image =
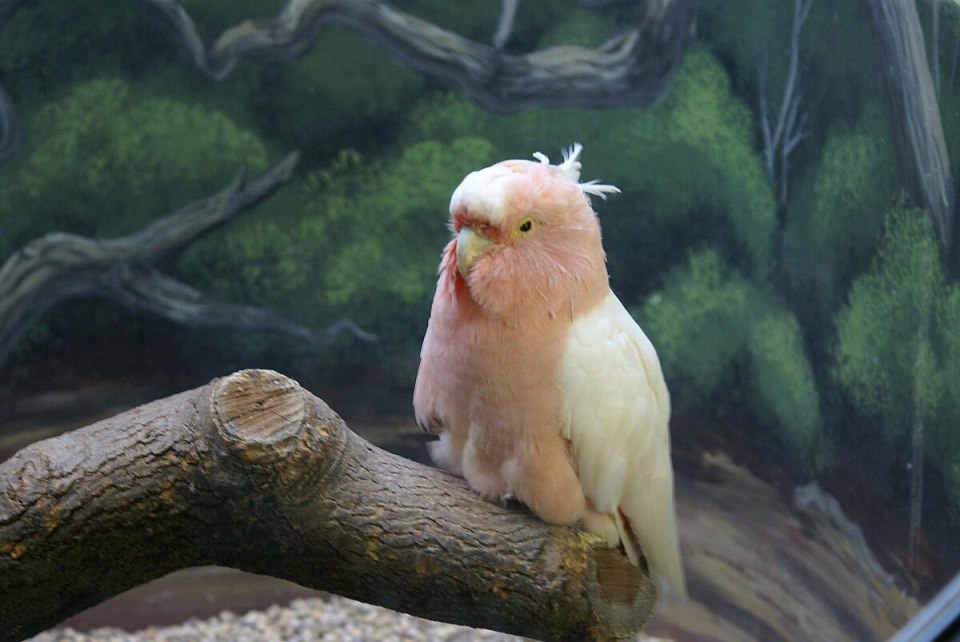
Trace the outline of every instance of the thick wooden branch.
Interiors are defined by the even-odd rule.
[[[542,523],[521,509],[485,503],[459,479],[382,451],[353,434],[333,411],[290,379],[270,370],[243,371],[198,389],[153,402],[104,421],[24,448],[0,467],[0,641],[19,640],[109,596],[179,568],[213,563],[273,576],[432,619],[494,629],[546,640],[616,639],[633,635],[648,617],[655,596],[652,582],[617,550],[606,549],[591,535]]]
[[[957,264],[956,193],[950,168],[936,94],[927,60],[923,34],[915,3],[898,0],[868,0],[877,56],[886,92],[902,184],[913,201],[931,215],[940,238],[942,253],[946,262]]]
[[[495,112],[511,112],[534,107],[584,107],[645,106],[664,93],[677,67],[695,16],[694,0],[648,0],[639,9],[634,26],[615,35],[594,49],[572,46],[558,46],[522,55],[508,54],[485,44],[474,42],[376,0],[291,0],[276,18],[243,22],[225,31],[208,52],[187,12],[174,0],[141,0],[159,9],[176,30],[181,46],[202,74],[217,81],[226,77],[240,60],[286,60],[302,56],[312,45],[325,25],[340,24],[372,40],[418,72],[464,90],[476,103]]]

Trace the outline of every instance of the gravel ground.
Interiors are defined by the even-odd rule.
[[[152,627],[132,633],[112,628],[100,628],[82,633],[69,628],[50,630],[31,638],[30,642],[195,642],[220,641],[243,642],[353,642],[364,641],[389,642],[444,641],[451,642],[494,642],[519,641],[523,638],[485,630],[473,629],[430,621],[334,596],[328,599],[297,599],[285,607],[273,606],[264,611],[253,611],[241,616],[225,611],[216,617],[203,620],[190,620],[179,626]]]
[[[251,611],[240,617],[226,610],[218,616],[203,620],[192,619],[178,626],[152,627],[131,633],[115,628],[96,628],[84,633],[69,628],[49,630],[31,638],[26,642],[341,642],[523,642],[525,638],[490,631],[434,622],[335,596],[329,598],[295,599],[286,607],[273,606],[264,611]],[[657,638],[641,635],[636,642],[670,642]]]

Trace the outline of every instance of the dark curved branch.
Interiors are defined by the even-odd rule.
[[[231,217],[271,193],[291,176],[298,155],[292,154],[258,179],[244,185],[239,177],[229,186],[214,196],[194,203],[130,236],[112,240],[97,240],[64,233],[52,233],[33,241],[11,254],[0,269],[0,364],[5,361],[16,342],[51,307],[64,300],[82,296],[100,296],[115,297],[129,287],[130,279],[119,278],[127,265],[148,265]]]
[[[645,106],[664,93],[677,67],[694,20],[694,0],[649,0],[639,9],[636,24],[592,49],[575,46],[557,46],[517,56],[467,39],[376,0],[291,0],[276,18],[243,22],[225,31],[208,52],[187,13],[175,0],[141,0],[159,9],[177,31],[181,46],[202,74],[213,80],[225,79],[240,60],[286,60],[302,56],[313,44],[324,26],[339,24],[369,38],[421,74],[463,89],[475,102],[494,112],[511,112],[534,107],[588,107]]]
[[[655,591],[649,575],[633,566],[619,550],[605,548],[596,536],[545,524],[524,511],[485,502],[460,479],[382,451],[351,432],[331,409],[291,380],[273,371],[243,371],[200,388],[148,404],[82,429],[28,446],[0,465],[0,604],[4,608],[0,642],[20,640],[114,594],[180,568],[212,563],[273,576],[431,619],[493,629],[545,640],[612,640],[633,636],[649,615]]]
[[[12,254],[0,269],[0,364],[6,359],[18,339],[50,308],[63,300],[84,296],[99,296],[112,299],[134,309],[145,310],[177,322],[279,332],[326,347],[343,330],[349,331],[360,340],[370,341],[376,338],[343,320],[323,331],[315,331],[264,310],[217,301],[157,271],[153,266],[156,261],[178,250],[204,233],[222,224],[271,194],[291,177],[299,155],[293,152],[268,172],[246,183],[240,177],[216,195],[193,203],[138,232],[120,239],[98,240],[62,233],[53,233],[31,242]]]
[[[365,331],[351,321],[344,319],[332,324],[320,332],[289,320],[268,310],[251,306],[238,305],[214,299],[194,288],[162,273],[154,267],[137,263],[121,263],[105,272],[100,280],[105,295],[130,309],[146,311],[177,323],[197,326],[220,327],[281,333],[324,349],[330,346],[344,331],[360,341],[371,343],[378,341],[377,336]]]
[[[341,334],[347,334],[359,341],[367,343],[375,343],[379,341],[379,336],[364,330],[350,319],[344,318],[328,326],[320,335],[320,345],[325,346],[331,345]]]
[[[251,181],[244,181],[242,171],[231,184],[215,195],[195,202],[168,216],[161,218],[142,230],[120,239],[105,241],[98,243],[113,256],[123,260],[153,261],[185,245],[200,235],[224,223],[267,197],[291,178],[299,157],[297,151],[289,154],[274,167]]]

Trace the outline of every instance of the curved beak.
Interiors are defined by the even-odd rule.
[[[467,277],[470,267],[476,259],[489,249],[493,242],[482,236],[471,228],[466,226],[460,229],[457,239],[457,249],[456,254],[458,270],[463,278]]]

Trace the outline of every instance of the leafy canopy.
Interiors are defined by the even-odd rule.
[[[418,348],[426,325],[441,252],[450,235],[447,228],[449,195],[467,172],[495,161],[491,146],[483,139],[464,137],[446,143],[423,141],[405,148],[392,158],[368,161],[355,151],[343,151],[326,167],[307,176],[302,183],[292,185],[243,220],[200,241],[185,253],[178,267],[184,278],[225,298],[265,306],[319,330],[345,316],[379,336],[382,355],[400,380],[412,379]],[[354,354],[353,359],[370,357]]]
[[[761,419],[773,426],[775,435],[805,468],[815,471],[828,463],[829,450],[823,433],[819,397],[812,366],[806,354],[801,329],[795,317],[771,294],[743,277],[725,263],[713,249],[703,249],[690,254],[686,263],[671,271],[662,289],[649,297],[638,315],[657,348],[679,409],[704,411],[710,404],[729,405],[738,398]]]
[[[66,231],[88,235],[116,236],[130,232],[190,201],[220,190],[240,168],[264,169],[269,156],[265,145],[251,132],[238,128],[230,119],[201,105],[142,95],[119,79],[101,79],[72,86],[58,99],[46,104],[26,120],[26,145],[21,155],[0,170],[5,187],[0,193],[0,257],[32,238],[51,231]]]

